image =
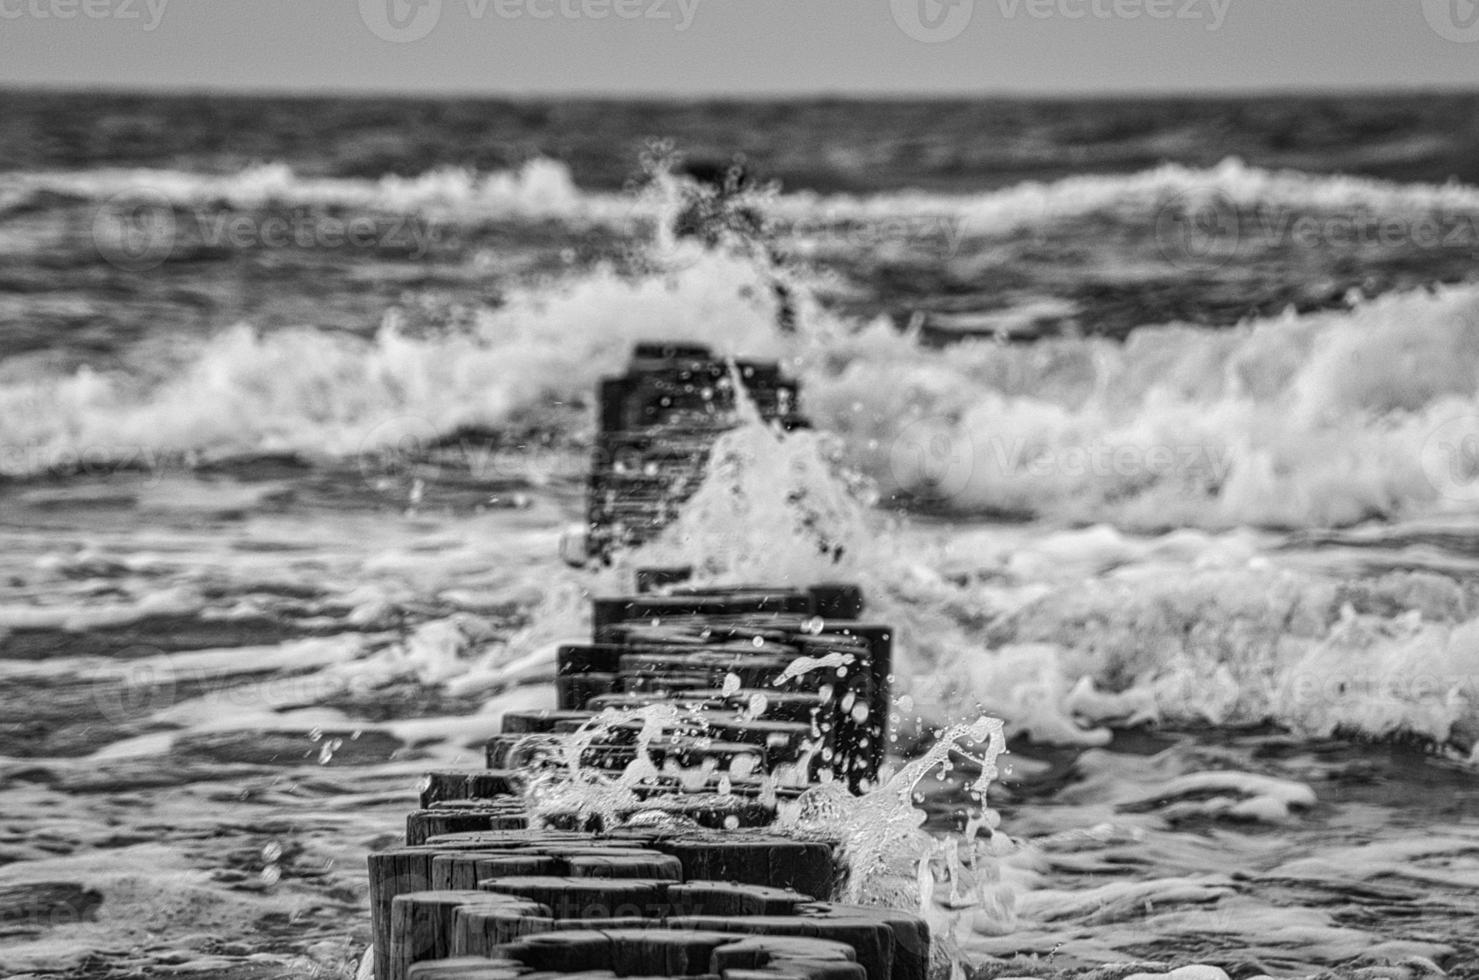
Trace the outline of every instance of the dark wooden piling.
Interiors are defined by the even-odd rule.
[[[924,921],[907,912],[831,904],[841,873],[833,842],[792,839],[769,831],[780,801],[828,779],[859,792],[876,780],[886,744],[893,634],[889,626],[866,621],[863,591],[854,583],[704,585],[688,567],[638,569],[633,593],[594,599],[590,642],[563,644],[557,651],[555,707],[504,714],[501,734],[487,743],[487,771],[430,773],[407,823],[407,846],[370,856],[371,911],[376,980],[505,980],[610,977],[708,977],[714,980],[926,980],[930,936]],[[738,422],[736,376],[764,420],[784,428],[802,427],[797,387],[773,364],[723,361],[694,345],[639,344],[627,375],[602,381],[596,449],[587,502],[589,558],[599,562],[657,535],[698,487],[712,443]],[[564,767],[571,733],[588,731],[578,763],[584,768],[622,771],[644,752],[658,772],[628,787],[631,801],[597,815],[541,811],[535,828],[522,796],[532,777],[544,767]],[[677,714],[620,715],[657,705],[677,707]],[[793,675],[789,670],[803,656],[820,665]]]
[[[464,957],[447,965],[451,976],[480,976],[479,969],[576,973],[604,968],[652,975],[659,954],[676,977],[723,966],[726,979],[741,971],[735,962],[757,949],[786,950],[796,947],[770,940],[821,939],[847,947],[851,955],[827,963],[851,963],[846,976],[868,980],[925,980],[929,945],[928,929],[920,918],[899,910],[861,908],[816,901],[830,893],[839,872],[830,846],[755,832],[681,834],[632,826],[607,836],[528,830],[448,835],[422,847],[376,855],[371,871],[397,876],[393,882],[375,881],[372,905],[391,908],[386,930],[389,947],[377,977],[393,980],[442,975],[415,965]],[[764,940],[718,957],[717,950],[739,941]],[[457,888],[471,877],[477,880],[477,889]]]

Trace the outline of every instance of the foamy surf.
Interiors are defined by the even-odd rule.
[[[1414,977],[1464,950],[1453,929],[1472,887],[1473,836],[1441,813],[1447,799],[1413,799],[1412,772],[1444,772],[1438,752],[1471,762],[1478,648],[1472,562],[1475,289],[1396,294],[1341,312],[1258,320],[1222,333],[1148,324],[1124,345],[1068,337],[1023,348],[976,342],[939,352],[886,324],[856,322],[803,301],[800,332],[778,333],[771,272],[749,258],[663,242],[640,276],[599,269],[512,289],[503,305],[439,333],[388,326],[369,340],[309,327],[261,334],[243,326],[202,339],[169,377],[92,370],[0,382],[0,438],[15,485],[0,488],[16,528],[2,567],[17,593],[0,610],[9,643],[70,653],[6,666],[6,682],[61,705],[110,705],[105,745],[64,717],[69,738],[35,742],[57,758],[0,760],[27,816],[0,881],[76,880],[85,860],[45,851],[117,852],[91,882],[112,904],[106,915],[2,955],[7,970],[72,961],[163,931],[253,920],[297,946],[275,966],[347,976],[344,936],[314,937],[314,908],[358,902],[355,860],[393,830],[418,772],[431,763],[468,767],[504,712],[550,704],[554,644],[583,631],[584,591],[609,589],[616,572],[585,575],[555,566],[555,532],[571,515],[568,481],[523,479],[517,507],[441,505],[427,489],[433,443],[462,429],[545,429],[577,473],[593,379],[620,366],[632,341],[662,335],[788,363],[823,434],[736,431],[691,512],[644,559],[696,563],[708,581],[847,573],[864,581],[876,616],[899,626],[899,744],[924,742],[932,728],[985,713],[1004,719],[1001,734],[1059,748],[1074,768],[1024,757],[997,784],[1001,849],[880,873],[877,897],[928,899],[969,956],[1038,957],[1042,972],[1236,945],[1284,974],[1356,962]],[[314,186],[302,196],[376,207],[459,207],[460,195],[485,195],[492,214],[578,213],[580,198],[448,182],[446,187]],[[1185,182],[1290,198],[1319,189],[1231,170],[1061,185],[1087,207],[1137,206]],[[135,958],[213,969],[241,953],[189,938]],[[181,202],[222,193],[249,207],[291,192],[297,178],[277,173],[256,190],[182,185]],[[243,855],[198,842],[199,823],[244,824],[263,817]],[[1386,924],[1421,901],[1441,937],[1431,942],[1390,939]],[[185,651],[117,649],[116,635],[161,642],[191,629],[208,638]],[[953,521],[901,520],[872,504],[904,495]],[[111,796],[149,780],[162,787],[141,811],[120,814]],[[475,476],[501,475],[457,439],[438,449]],[[1006,228],[1034,205],[989,204],[979,228]],[[1380,206],[1431,207],[1448,189],[1419,189]],[[1387,744],[1411,739],[1438,753],[1385,760]],[[1002,513],[1030,521],[970,526],[960,515]],[[1351,924],[1348,914],[1370,901],[1392,914]],[[159,837],[189,855],[188,866],[160,859]],[[1386,740],[1379,747],[1339,748],[1335,735]],[[1331,194],[1374,195],[1384,190],[1359,181]],[[1407,821],[1439,830],[1415,848]],[[1370,797],[1347,799],[1374,772]],[[1372,517],[1389,523],[1330,531]]]
[[[1101,212],[1153,210],[1176,198],[1198,203],[1217,198],[1247,208],[1263,206],[1315,212],[1368,212],[1375,216],[1479,213],[1479,190],[1462,184],[1402,184],[1368,178],[1318,175],[1265,169],[1231,157],[1215,167],[1195,168],[1172,163],[1133,174],[1076,176],[1049,182],[1027,182],[1003,189],[970,194],[948,194],[908,190],[856,195],[794,190],[762,197],[759,202],[783,230],[801,233],[846,224],[884,224],[901,219],[947,219],[957,234],[995,236]],[[376,180],[303,176],[283,164],[265,162],[228,175],[145,168],[6,173],[0,176],[0,199],[12,207],[43,191],[96,201],[123,196],[185,208],[222,201],[237,207],[276,205],[345,206],[392,212],[433,213],[452,221],[485,221],[491,219],[585,219],[619,223],[659,217],[662,200],[580,188],[565,163],[536,157],[515,170],[482,173],[456,168],[437,169],[414,177],[385,176]]]
[[[518,290],[502,308],[480,312],[470,330],[434,336],[406,334],[391,321],[371,340],[303,328],[261,335],[239,326],[204,340],[178,373],[158,381],[83,369],[68,376],[0,382],[0,472],[17,477],[121,462],[154,472],[192,458],[284,451],[349,458],[401,445],[413,452],[460,428],[494,428],[535,422],[580,438],[589,425],[580,413],[595,378],[616,368],[632,341],[657,334],[789,362],[807,384],[808,410],[822,427],[841,436],[850,464],[877,480],[885,497],[900,493],[953,512],[1022,515],[1074,522],[1107,521],[1132,528],[1260,526],[1320,527],[1472,510],[1479,498],[1479,463],[1466,449],[1479,435],[1479,287],[1380,297],[1349,311],[1279,317],[1216,333],[1176,326],[1145,327],[1124,342],[1059,338],[1024,347],[974,341],[939,351],[882,323],[851,324],[813,308],[799,337],[777,334],[769,287],[762,273],[744,258],[679,250],[661,274],[633,279],[601,269],[548,290]]]

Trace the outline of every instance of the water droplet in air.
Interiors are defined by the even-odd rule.
[[[273,841],[264,845],[261,852],[264,862],[269,864],[276,863],[282,855],[283,851],[281,845],[277,842]]]
[[[322,744],[318,758],[319,765],[328,765],[332,760],[335,752],[342,747],[343,741],[337,738]]]
[[[741,689],[742,683],[741,678],[736,674],[732,672],[725,675],[722,687],[721,693],[726,696],[732,695],[736,693]]]

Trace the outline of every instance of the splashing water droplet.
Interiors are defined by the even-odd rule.
[[[833,652],[820,657],[801,656],[796,658],[783,672],[772,681],[772,686],[779,687],[794,679],[816,670],[844,665],[851,662],[855,659],[853,655]]]
[[[728,769],[729,776],[734,778],[741,779],[749,775],[754,771],[758,761],[754,755],[736,755],[731,759]]]
[[[274,864],[263,869],[260,876],[263,881],[269,886],[276,885],[281,878],[282,872],[279,866]]]
[[[762,693],[755,693],[750,696],[747,706],[747,712],[750,718],[757,719],[761,717],[768,708],[769,702],[766,696]]]
[[[281,858],[283,851],[281,846],[278,842],[272,841],[263,846],[261,854],[264,862],[268,864],[276,863]]]

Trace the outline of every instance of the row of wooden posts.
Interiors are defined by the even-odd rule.
[[[378,980],[454,977],[477,980],[611,971],[616,976],[717,976],[731,980],[796,977],[830,980],[923,980],[928,958],[928,930],[916,915],[829,903],[842,872],[834,840],[792,840],[769,829],[779,802],[822,780],[836,780],[863,791],[877,776],[884,740],[891,632],[861,620],[861,594],[849,585],[803,589],[674,590],[596,601],[594,641],[559,650],[559,708],[509,714],[488,748],[490,769],[428,774],[418,809],[407,818],[406,846],[370,856],[372,919]],[[637,821],[608,826],[581,812],[546,812],[532,820],[523,792],[533,771],[572,764],[617,774],[640,752],[647,752],[657,772],[635,787],[637,798],[622,815]],[[645,744],[637,740],[642,721],[620,721],[652,704],[687,708]],[[556,750],[581,730],[592,734],[576,761]],[[826,665],[810,672],[787,673],[800,656]]]
[[[918,915],[830,902],[845,871],[837,840],[791,838],[772,827],[780,803],[823,781],[864,792],[877,779],[885,751],[893,638],[889,626],[866,621],[862,593],[854,584],[708,589],[689,586],[687,569],[644,569],[637,572],[635,594],[594,600],[591,642],[560,647],[556,705],[548,710],[508,713],[487,748],[487,769],[428,774],[418,809],[408,817],[405,845],[369,856],[376,980],[543,980],[558,977],[702,977],[717,980],[926,980],[930,933]],[[713,437],[735,422],[737,382],[765,420],[787,427],[801,426],[796,389],[773,365],[723,362],[690,345],[639,344],[628,374],[601,384],[597,453],[591,475],[585,560],[601,561],[656,534],[695,488]],[[627,775],[628,801],[612,813],[542,807],[533,815],[525,792],[535,775],[563,768]]]

